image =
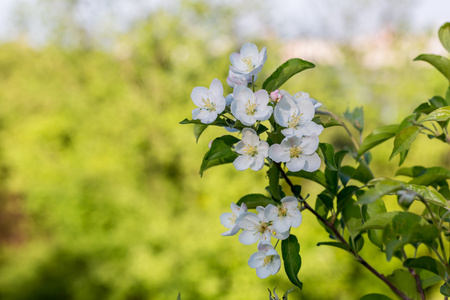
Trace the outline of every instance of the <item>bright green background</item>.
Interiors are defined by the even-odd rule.
[[[238,50],[243,42],[234,39],[230,30],[219,27],[228,42],[214,47],[207,43],[220,29],[198,31],[201,26],[189,26],[174,15],[155,13],[129,33],[119,37],[121,48],[108,51],[91,48],[67,47],[56,41],[38,48],[29,47],[23,40],[0,45],[0,171],[0,299],[175,299],[180,291],[182,299],[268,299],[267,287],[281,292],[292,287],[282,269],[276,276],[261,280],[247,264],[247,260],[256,249],[256,245],[246,246],[239,243],[236,237],[221,237],[224,230],[219,221],[220,214],[229,211],[229,205],[248,193],[263,193],[267,184],[265,172],[237,171],[230,165],[208,170],[201,179],[198,172],[203,154],[207,151],[209,141],[228,132],[209,127],[196,145],[191,125],[178,125],[179,121],[190,116],[194,106],[189,96],[194,86],[208,86],[213,78],[219,78],[225,85],[225,93],[232,92],[225,82],[230,54]],[[293,78],[284,88],[290,92],[305,91],[340,115],[348,108],[363,105],[366,113],[366,136],[374,127],[400,121],[420,103],[446,90],[446,80],[430,67],[409,57],[388,68],[368,70],[360,67],[360,53],[343,48],[345,59],[332,65],[320,65]],[[300,241],[303,264],[299,277],[304,283],[304,292],[293,292],[291,299],[357,299],[369,292],[391,293],[379,281],[340,250],[315,246],[328,238],[311,214],[305,211],[303,224],[293,231]],[[419,137],[404,165],[450,166],[448,146]],[[374,168],[379,176],[393,176],[398,160],[386,163],[392,148],[391,140],[374,152]],[[260,47],[267,46],[268,60],[259,78],[258,85],[280,64],[280,40],[253,41]],[[399,262],[386,263],[381,253],[367,245],[361,254],[387,275]],[[341,128],[326,129],[320,139],[341,148],[350,143]],[[309,194],[311,204],[320,189],[312,183],[298,181],[303,185],[303,195]],[[195,11],[200,23],[208,13],[197,7]]]

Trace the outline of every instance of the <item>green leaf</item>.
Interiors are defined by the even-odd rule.
[[[420,175],[416,177],[412,180],[410,182],[411,184],[428,185],[432,184],[439,181],[450,179],[450,170],[440,167],[433,167],[426,169],[420,173]]]
[[[422,256],[424,257],[415,258],[411,258],[404,261],[403,266],[407,268],[422,269],[429,271],[435,274],[440,276],[441,278],[445,278],[445,268],[440,262],[433,258],[428,256]]]
[[[411,177],[416,177],[423,173],[426,169],[425,167],[421,166],[414,166],[412,167],[402,168],[398,169],[396,173],[395,174],[396,176],[401,175]]]
[[[450,106],[444,106],[446,107],[442,107],[435,110],[425,117],[424,119],[420,120],[420,124],[421,123],[428,121],[445,121],[449,119],[450,119]]]
[[[448,297],[450,297],[450,286],[448,280],[447,282],[443,284],[440,288],[440,293],[445,296]]]
[[[282,241],[281,245],[283,261],[284,261],[284,267],[287,275],[292,284],[302,289],[302,283],[298,278],[298,274],[300,270],[301,266],[301,258],[299,253],[300,251],[300,245],[295,235],[291,234],[288,238]]]
[[[363,213],[366,221],[380,214],[388,212],[387,211],[384,203],[385,202],[381,199],[376,200],[376,201],[366,205],[364,205],[364,213]],[[379,230],[370,229],[369,231],[368,229],[368,234],[369,240],[383,251],[384,247],[383,246],[383,239],[382,232]]]
[[[348,182],[352,177],[355,172],[355,168],[354,168],[350,166],[342,166],[339,171],[339,176],[341,181],[344,186],[346,186]]]
[[[352,238],[355,239],[360,233],[359,228],[361,227],[362,223],[362,219],[361,210],[359,206],[357,205],[355,201],[351,200],[343,209],[342,214],[342,218],[349,233]]]
[[[444,57],[438,55],[428,54],[422,54],[415,58],[414,61],[421,60],[419,61],[424,61],[429,63],[433,66],[439,71],[450,81],[450,60]]]
[[[364,184],[367,184],[370,180],[374,179],[374,176],[372,172],[368,166],[365,162],[361,160],[361,162],[358,167],[355,171],[353,175],[352,174],[352,179],[358,180],[360,182]]]
[[[410,299],[415,300],[420,300],[420,296],[417,290],[415,278],[407,271],[403,269],[399,269],[394,271],[391,275],[387,276],[388,280],[393,283],[396,287],[408,296]]]
[[[331,144],[325,143],[319,143],[319,148],[321,152],[319,155],[322,156],[325,163],[328,168],[333,171],[337,171],[337,167],[336,166],[334,148]]]
[[[301,171],[295,172],[287,172],[287,173],[288,176],[292,176],[304,178],[315,182],[323,186],[323,187],[327,187],[326,181],[325,180],[325,176],[323,172],[319,170],[317,170],[313,172],[309,172],[302,170]]]
[[[322,245],[334,247],[342,249],[346,251],[350,251],[350,249],[348,245],[338,242],[320,242],[316,245],[318,246],[322,246]]]
[[[437,108],[444,107],[449,105],[445,99],[443,97],[439,96],[433,96],[429,101],[431,105]]]
[[[204,131],[208,126],[209,125],[201,124],[195,124],[194,127],[194,135],[196,139],[196,143],[198,143],[199,138]]]
[[[279,185],[279,170],[276,164],[277,163],[272,163],[267,174],[268,174],[269,180],[269,186],[270,192],[273,198],[277,200],[281,200],[281,197]]]
[[[419,128],[416,126],[410,126],[412,127],[407,127],[397,134],[394,141],[394,147],[391,155],[389,159],[391,159],[396,155],[402,152],[409,150],[411,144],[416,138],[419,132]]]
[[[395,136],[398,128],[400,126],[396,125],[386,125],[388,126],[384,126],[377,128],[370,133],[363,141],[359,150],[358,151],[358,157],[360,156],[372,148]]]
[[[226,135],[221,137],[217,138],[212,142],[211,147],[204,157],[200,170],[200,175],[202,176],[204,171],[209,168],[219,165],[233,162],[238,155],[232,150],[232,146],[240,140],[232,135]]]
[[[380,294],[372,293],[373,294],[368,294],[359,299],[361,300],[392,300],[392,299],[384,295]]]
[[[283,85],[287,80],[296,74],[307,69],[316,67],[315,65],[307,61],[297,58],[288,60],[279,67],[264,81],[263,85],[263,89],[269,92],[273,91],[277,89]]]
[[[450,52],[450,23],[446,23],[442,26],[441,26],[438,32],[439,39],[444,48],[449,52]]]
[[[277,202],[276,202],[272,199],[271,198],[261,194],[248,194],[239,199],[237,203],[238,207],[239,206],[243,203],[245,203],[248,209],[254,209],[258,206],[261,206],[266,207],[268,204],[277,205]]]
[[[183,125],[186,124],[190,124],[207,125],[224,127],[228,127],[231,125],[227,123],[222,119],[215,119],[217,120],[210,124],[205,124],[203,123],[199,120],[190,120],[186,118],[179,123]]]
[[[330,196],[325,193],[320,193],[322,194],[318,194],[317,197],[325,206],[327,209],[329,211],[333,209],[333,200]]]
[[[445,197],[431,187],[429,188],[425,186],[413,184],[404,184],[405,188],[411,190],[415,192],[421,196],[428,202],[438,206],[446,208],[450,207],[447,200],[446,201]]]
[[[351,112],[349,112],[348,108],[347,110],[344,114],[344,116],[347,120],[351,122],[351,123],[360,133],[363,131],[364,127],[364,116],[363,107],[357,107]]]
[[[424,290],[431,286],[432,286],[442,281],[442,280],[439,276],[432,273],[428,271],[421,269],[422,270],[418,270],[418,272],[420,279],[421,285]]]
[[[357,191],[359,190],[359,187],[351,185],[344,188],[338,193],[337,198],[337,212],[340,212],[346,206],[347,202],[352,199],[356,192]]]
[[[390,180],[386,179],[387,180],[383,180],[376,183],[375,186],[366,191],[359,197],[358,198],[358,203],[361,204],[368,204],[373,202],[379,199],[383,196],[401,189],[403,188],[403,184],[397,181]]]

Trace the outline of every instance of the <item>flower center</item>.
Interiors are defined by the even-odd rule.
[[[297,158],[301,156],[303,152],[301,147],[300,149],[300,146],[292,146],[294,147],[290,148],[290,158]]]
[[[288,123],[288,127],[291,128],[297,129],[297,128],[300,124],[303,113],[298,114],[294,113],[291,117]]]
[[[285,206],[281,206],[280,208],[279,206],[279,210],[278,214],[279,216],[286,217],[287,215],[287,210]]]
[[[264,258],[264,262],[263,267],[271,263],[273,260],[274,255],[269,255]]]
[[[262,234],[267,230],[268,230],[269,224],[265,222],[261,222],[259,225],[258,232]]]
[[[235,224],[236,218],[237,216],[234,214],[232,214],[232,216],[228,218],[231,222],[233,224]]]
[[[245,57],[241,59],[243,60],[242,61],[247,65],[248,70],[250,70],[254,68],[254,66],[253,66],[251,57]]]
[[[258,153],[257,146],[245,145],[243,149],[243,151],[244,151],[246,155],[253,157],[255,157]]]
[[[254,115],[257,110],[257,104],[253,101],[251,100],[253,99],[249,99],[246,104],[245,106],[247,115]]]
[[[211,103],[210,99],[208,98],[202,98],[202,104],[203,108],[209,111],[209,112],[216,111],[216,106],[215,108],[216,104],[215,103]]]

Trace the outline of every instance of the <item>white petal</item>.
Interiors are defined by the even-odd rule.
[[[268,155],[269,144],[265,141],[260,141],[260,145],[258,147],[258,153],[259,153],[265,157],[269,156]]]
[[[226,101],[226,105],[229,106],[230,106],[233,101],[234,101],[234,97],[233,94],[228,94],[230,95],[227,95],[225,99]]]
[[[254,160],[254,158],[247,155],[239,155],[233,162],[233,164],[238,171],[242,171],[247,169],[250,167]]]
[[[258,135],[257,135],[256,131],[250,128],[244,128],[242,131],[242,140],[243,142],[252,146],[254,146],[258,145],[260,140]]]
[[[204,117],[200,119],[202,123],[207,124],[213,123],[217,118],[218,115],[216,111],[212,111],[211,112],[207,112],[207,113]]]
[[[243,230],[239,236],[239,240],[242,244],[246,245],[250,245],[258,241],[259,237],[259,235],[255,232],[247,230]]]
[[[245,212],[236,220],[236,224],[241,228],[247,230],[256,230],[256,228],[258,225],[260,221],[259,216],[252,212]]]
[[[223,97],[223,86],[221,82],[216,78],[214,79],[213,79],[210,85],[210,90],[215,97]]]
[[[303,124],[302,125],[302,129],[304,133],[304,135],[308,136],[315,135],[319,135],[323,132],[324,128],[323,126],[315,123],[316,122],[310,121]]]
[[[298,157],[300,158],[293,157],[290,161],[286,163],[286,167],[290,170],[288,171],[296,172],[302,170],[305,164],[305,159],[302,157]]]
[[[302,222],[302,216],[301,212],[297,209],[289,213],[290,214],[291,226],[292,227],[297,228],[295,227],[299,227]]]
[[[220,220],[221,224],[227,228],[233,228],[236,224],[236,220],[234,215],[233,217],[233,213],[222,213],[220,217]]]
[[[268,272],[271,274],[269,275],[274,275],[280,270],[281,264],[281,260],[279,255],[275,256],[274,256],[272,261],[271,264],[268,265]]]
[[[295,197],[291,196],[287,196],[280,200],[285,208],[289,209],[293,209],[297,208],[298,204],[298,200]]]
[[[321,160],[317,153],[313,153],[312,155],[306,156],[305,157],[305,163],[304,170],[308,172],[313,172],[319,169],[319,168],[321,164]]]
[[[251,255],[248,261],[248,265],[252,268],[259,268],[263,266],[264,265],[265,253],[261,252],[256,252]]]
[[[266,242],[262,242],[258,244],[258,250],[267,254],[267,252],[274,249],[272,245],[270,243]]]
[[[263,267],[256,269],[256,273],[259,278],[264,279],[268,277],[270,275],[271,275],[270,271],[268,267],[269,266],[264,266],[266,267]]]
[[[230,56],[230,60],[232,64],[232,66],[230,66],[230,68],[234,73],[238,74],[242,74],[242,72],[246,70],[247,67],[246,66],[241,59],[241,54],[237,53],[232,53]]]
[[[245,152],[243,150],[244,146],[245,148],[245,143],[243,141],[239,141],[236,145],[235,148],[235,152],[237,152],[239,154],[245,154]]]
[[[221,235],[224,236],[232,236],[236,234],[240,229],[240,227],[236,225],[237,226],[235,226],[231,229],[227,231],[222,233]]]
[[[305,155],[309,155],[313,153],[317,150],[319,143],[319,139],[314,133],[313,135],[305,137],[302,138],[301,143],[301,147]]]
[[[220,97],[215,97],[214,101],[212,101],[216,106],[215,105],[216,113],[218,113],[219,114],[223,112],[226,106],[226,99],[222,96],[218,96]]]
[[[297,102],[297,106],[299,110],[303,115],[302,116],[302,120],[309,121],[314,117],[315,113],[314,105],[313,105],[311,101],[305,100],[301,100]]]
[[[278,163],[283,162],[287,162],[290,160],[290,156],[289,151],[285,151],[282,147],[282,146],[278,144],[271,145],[268,151],[269,157],[274,161]]]
[[[264,159],[265,159],[263,155],[257,155],[254,160],[253,164],[251,165],[251,169],[254,171],[258,171],[262,169],[263,169],[264,165]]]
[[[241,57],[251,57],[255,58],[259,56],[258,50],[256,45],[251,43],[247,43],[243,45],[240,50]]]
[[[278,207],[275,206],[271,204],[268,204],[265,209],[265,215],[268,220],[271,221],[275,220],[278,216]]]
[[[290,233],[290,230],[289,230],[285,232],[280,232],[273,230],[272,233],[274,237],[278,239],[283,240],[289,237]]]
[[[281,232],[281,233],[285,232],[289,230],[291,226],[291,222],[290,222],[289,218],[285,217],[279,217],[277,216],[273,222],[273,227],[276,233]],[[278,234],[274,234],[274,236],[276,235]]]
[[[270,100],[269,96],[266,90],[265,90],[262,89],[255,92],[256,100],[257,104],[260,105],[264,105],[264,106],[268,104]]]
[[[210,116],[211,113],[207,111],[200,108],[197,108],[192,111],[193,120],[201,120],[202,123],[205,123],[205,119],[206,121]]]
[[[272,114],[273,110],[274,109],[270,106],[264,106],[266,107],[262,107],[258,108],[258,110],[255,115],[255,118],[260,121],[265,121],[269,119]]]
[[[210,93],[210,92],[207,88],[203,87],[196,87],[192,90],[191,97],[191,98],[196,106],[201,107],[202,107],[202,102],[203,98],[207,98]]]

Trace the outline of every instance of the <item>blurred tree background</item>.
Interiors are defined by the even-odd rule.
[[[9,37],[0,46],[0,299],[175,299],[180,291],[182,299],[268,299],[267,288],[283,291],[292,287],[283,272],[261,281],[247,265],[248,258],[256,250],[238,243],[237,237],[222,237],[219,216],[244,194],[263,192],[266,184],[265,172],[237,171],[231,165],[209,170],[200,178],[198,170],[211,138],[224,133],[209,128],[196,145],[190,125],[181,126],[178,121],[191,116],[193,105],[190,94],[194,86],[208,86],[213,78],[219,78],[225,85],[230,55],[248,40],[268,49],[268,60],[259,79],[259,84],[281,63],[299,53],[318,66],[293,78],[284,88],[290,92],[305,91],[337,114],[342,114],[349,107],[364,106],[366,114],[366,134],[377,126],[398,122],[423,101],[445,92],[446,80],[430,67],[411,60],[437,43],[436,26],[416,34],[404,6],[410,7],[418,1],[363,1],[359,2],[326,0],[310,7],[311,13],[296,5],[288,17],[302,16],[306,22],[288,30],[282,25],[286,7],[297,4],[293,1],[278,13],[269,13],[276,5],[267,1],[231,2],[209,1],[129,1],[25,0],[16,2],[14,13],[10,16]],[[315,218],[305,212],[303,224],[293,232],[301,239],[303,264],[300,276],[305,288],[290,295],[294,299],[356,299],[369,292],[391,293],[388,289],[348,257],[335,250],[316,246],[325,236]],[[434,143],[432,155],[424,139],[416,143],[404,165],[450,166],[449,152],[447,146]],[[398,160],[385,164],[391,149],[390,143],[373,152],[376,171],[391,177]],[[389,273],[399,262],[387,262],[377,250],[367,246],[362,255],[384,272]],[[325,131],[320,139],[343,149],[349,142],[341,128],[333,127]],[[315,195],[319,189],[312,183],[299,181],[305,194]],[[331,54],[318,55],[315,49],[333,49]],[[372,27],[364,28],[369,17],[373,18]],[[327,13],[333,11],[334,21]]]

